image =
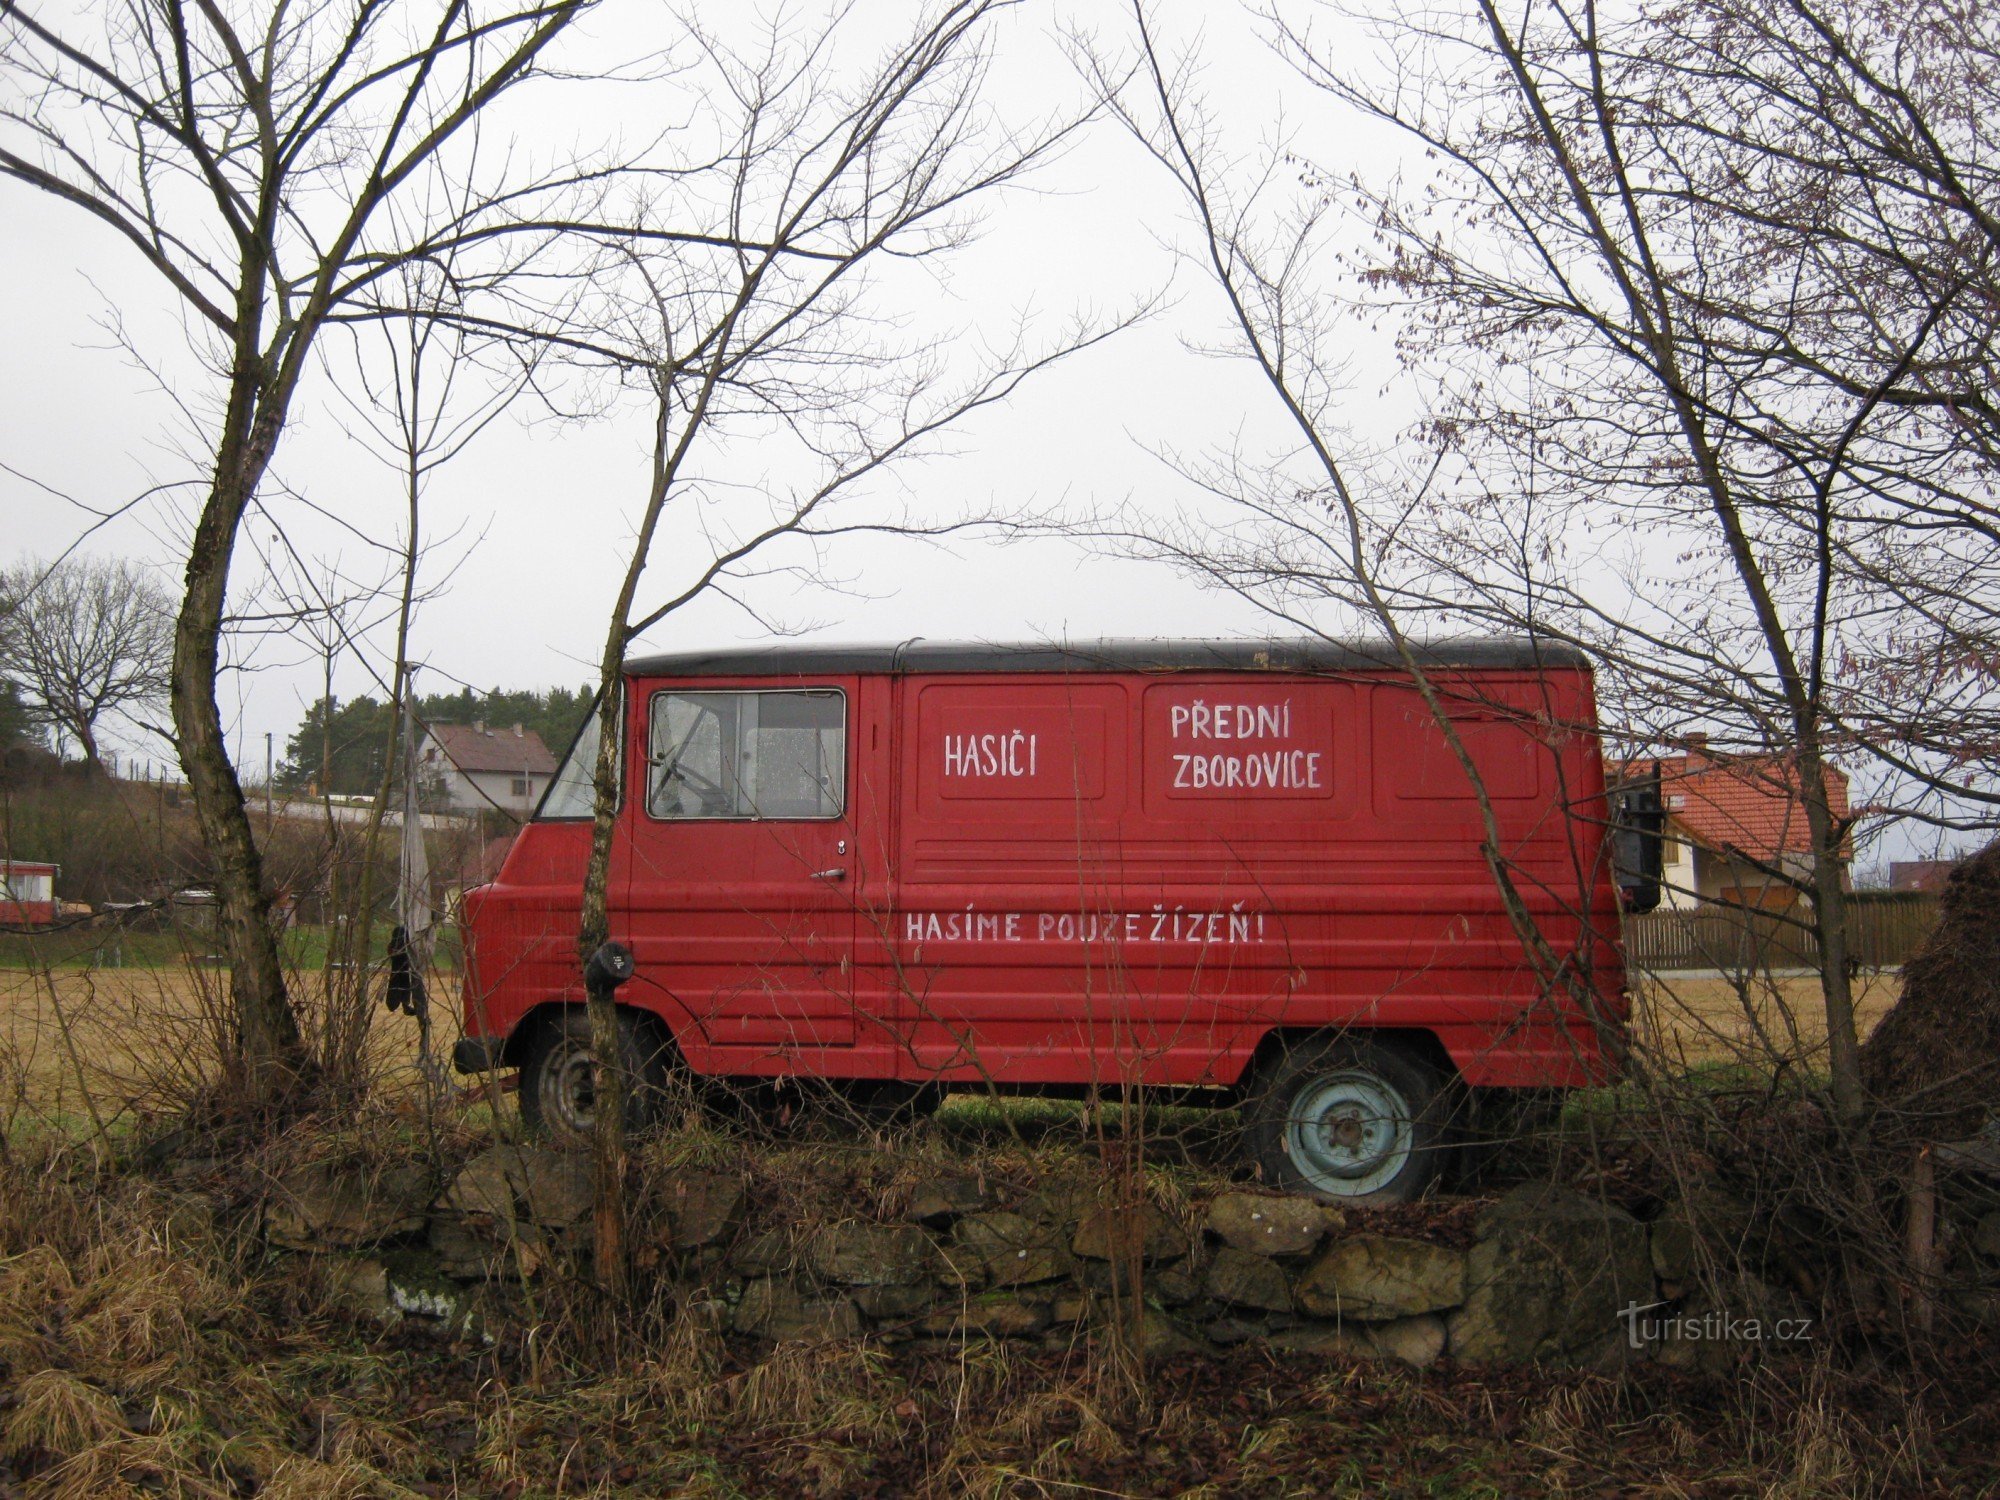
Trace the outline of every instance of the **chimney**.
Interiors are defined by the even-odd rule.
[[[1690,732],[1684,736],[1686,747],[1689,754],[1694,755],[1706,756],[1709,737],[1706,732]]]
[[[475,719],[472,724],[475,734],[479,735],[483,735],[487,732],[485,722],[479,719]]]
[[[513,727],[513,733],[516,738],[520,738],[524,737],[524,725],[518,721]]]

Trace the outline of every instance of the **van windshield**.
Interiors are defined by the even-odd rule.
[[[594,815],[594,773],[600,735],[600,722],[597,699],[593,699],[584,721],[558,773],[548,788],[535,815],[535,821],[587,819]]]

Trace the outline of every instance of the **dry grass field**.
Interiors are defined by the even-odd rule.
[[[0,968],[0,1128],[26,1111],[88,1126],[167,1108],[201,1082],[201,1069],[221,1051],[226,977],[220,968],[183,962],[156,968],[27,970]],[[1634,1019],[1635,1037],[1671,1065],[1690,1068],[1736,1063],[1768,1067],[1775,1058],[1814,1067],[1825,1047],[1817,983],[1812,977],[1758,978],[1741,987],[1721,978],[1653,979],[1644,985]],[[414,1020],[373,1003],[367,1010],[368,1053],[388,1083],[416,1080],[417,1030]],[[1894,1003],[1899,980],[1892,974],[1872,974],[1859,980],[1857,994],[1864,1035]],[[432,982],[440,1050],[447,1053],[457,1036],[456,983],[446,974]],[[308,1027],[329,1025],[317,973],[299,978]]]
[[[1767,1068],[1778,1060],[1823,1067],[1825,1025],[1818,977],[1750,975],[1741,983],[1718,977],[1649,977],[1641,982],[1633,1019],[1636,1042],[1656,1052],[1667,1064],[1690,1068],[1734,1062]],[[1856,978],[1854,995],[1860,1032],[1864,1040],[1900,996],[1900,974],[1870,970]]]
[[[71,1128],[111,1128],[135,1115],[166,1110],[202,1087],[226,1036],[227,971],[215,966],[179,963],[164,967],[48,970],[0,969],[0,1130],[23,1116],[60,1120]],[[417,1022],[373,1002],[368,1007],[365,1052],[392,1087],[401,1077],[416,1081]],[[343,1022],[325,1006],[319,974],[296,979],[305,1025],[321,1032]],[[458,1036],[455,981],[446,975],[432,986],[441,1047],[447,1051]]]

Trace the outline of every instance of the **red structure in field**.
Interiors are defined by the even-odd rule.
[[[1498,847],[1543,942],[1583,983],[1545,983],[1503,907],[1472,782],[1410,679],[1381,648],[1318,642],[1118,642],[1057,648],[911,643],[896,647],[781,647],[635,659],[625,668],[621,790],[609,895],[612,934],[637,960],[619,995],[636,1060],[721,1077],[813,1076],[866,1092],[915,1095],[945,1086],[1067,1092],[1149,1085],[1244,1105],[1252,1149],[1273,1177],[1332,1198],[1403,1198],[1435,1171],[1448,1102],[1461,1091],[1581,1085],[1608,1077],[1625,1008],[1604,781],[1589,665],[1574,653],[1517,641],[1427,647],[1426,664],[1498,822]],[[521,1066],[523,1109],[559,1132],[588,1128],[591,1078],[576,941],[596,744],[588,728],[494,882],[467,894],[463,1069]]]
[[[60,869],[56,864],[16,860],[0,860],[0,924],[31,926],[47,925],[55,920],[58,909],[53,892],[53,882]]]

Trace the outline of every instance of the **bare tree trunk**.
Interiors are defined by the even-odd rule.
[[[106,772],[93,728],[86,718],[80,716],[72,728],[77,736],[85,761],[86,775],[94,779],[102,777]]]
[[[1910,1279],[1909,1303],[1913,1324],[1924,1334],[1932,1331],[1935,1320],[1935,1298],[1938,1263],[1936,1252],[1936,1198],[1935,1165],[1930,1146],[1920,1147],[1912,1163],[1908,1185],[1906,1232],[1907,1271]]]
[[[1828,1033],[1830,1089],[1838,1116],[1849,1125],[1859,1120],[1865,1106],[1849,956],[1849,924],[1841,849],[1844,831],[1834,817],[1830,803],[1827,772],[1816,743],[1802,738],[1799,754],[1801,793],[1811,838],[1813,919],[1819,943],[1821,992]]]
[[[232,544],[249,495],[236,477],[240,445],[224,444],[216,478],[190,550],[183,604],[176,623],[171,699],[178,751],[210,858],[230,964],[243,1104],[258,1111],[279,1105],[307,1072],[303,1042],[284,978],[264,885],[263,866],[243,792],[228,753],[215,690]]]
[[[596,1066],[593,1143],[594,1216],[593,1269],[598,1288],[617,1306],[627,1295],[629,1261],[626,1250],[625,1179],[628,1159],[625,1124],[627,1091],[614,986],[593,980],[592,958],[609,938],[607,903],[610,853],[617,808],[615,781],[620,765],[623,696],[619,690],[626,634],[625,621],[638,570],[635,558],[615,615],[600,670],[599,735],[592,845],[579,926],[578,957],[586,972],[587,1011]]]

